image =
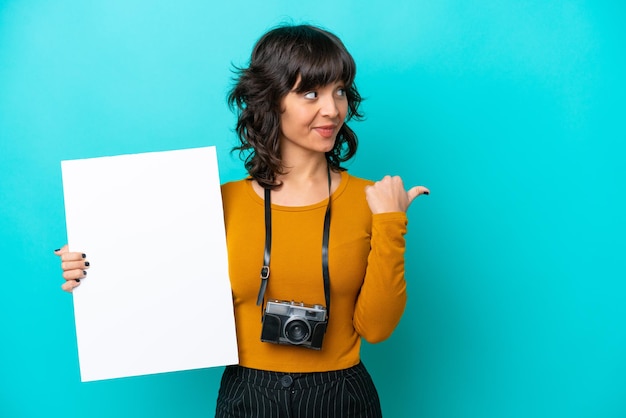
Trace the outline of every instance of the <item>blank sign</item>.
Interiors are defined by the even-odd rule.
[[[69,249],[85,253],[91,265],[87,276],[74,291],[74,305],[81,380],[89,381],[235,364],[238,360],[232,298],[228,273],[228,263],[216,152],[213,147],[65,161],[61,162]]]

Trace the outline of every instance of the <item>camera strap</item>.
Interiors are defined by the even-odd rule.
[[[266,187],[264,192],[265,202],[265,233],[266,231],[263,264],[260,275],[261,283],[257,299],[257,305],[263,304],[268,281],[270,273],[270,266],[269,268],[271,249],[271,228],[271,206],[270,189]],[[328,318],[330,310],[330,279],[328,261],[328,251],[330,227],[331,201],[331,186],[332,184],[330,172],[330,165],[327,166],[328,178],[328,187],[329,195],[324,220],[322,246],[322,268],[325,298],[327,317]]]

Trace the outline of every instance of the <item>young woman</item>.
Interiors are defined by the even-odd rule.
[[[236,82],[228,100],[239,116],[236,128],[241,144],[234,149],[242,153],[250,177],[222,185],[231,284],[233,293],[240,363],[225,369],[217,402],[217,417],[381,417],[378,394],[359,357],[361,337],[373,343],[386,339],[398,324],[406,303],[404,259],[407,208],[416,196],[430,192],[420,185],[406,191],[400,178],[387,176],[375,183],[349,175],[340,165],[355,155],[358,138],[345,122],[358,117],[361,98],[354,83],[356,67],[353,59],[337,36],[315,26],[280,26],[263,35],[254,48],[248,68],[238,69]],[[56,252],[61,256],[65,281],[63,289],[70,292],[86,276],[85,255],[62,248]]]

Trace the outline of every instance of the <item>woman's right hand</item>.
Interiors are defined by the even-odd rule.
[[[61,248],[54,251],[57,256],[60,256],[61,260],[61,267],[63,271],[63,277],[66,281],[61,287],[63,290],[71,293],[73,289],[80,285],[80,280],[86,277],[89,266],[89,261],[87,261],[85,254],[80,252],[69,252],[67,244]]]

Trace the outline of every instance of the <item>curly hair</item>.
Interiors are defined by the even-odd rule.
[[[303,93],[337,81],[344,83],[348,104],[348,110],[345,122],[354,119],[359,120],[364,117],[358,110],[362,99],[355,85],[356,65],[353,58],[337,36],[323,29],[309,25],[288,25],[274,28],[261,37],[255,45],[247,68],[234,67],[235,74],[234,85],[228,96],[229,107],[236,112],[238,118],[235,130],[240,142],[232,151],[238,151],[251,178],[256,180],[263,187],[274,189],[281,184],[276,180],[278,175],[284,174],[284,167],[281,160],[280,135],[281,100],[293,89],[296,82],[300,78],[296,93]],[[326,158],[331,168],[340,171],[346,170],[340,164],[352,158],[356,153],[358,141],[355,132],[344,123],[338,133],[333,149],[326,153]]]

